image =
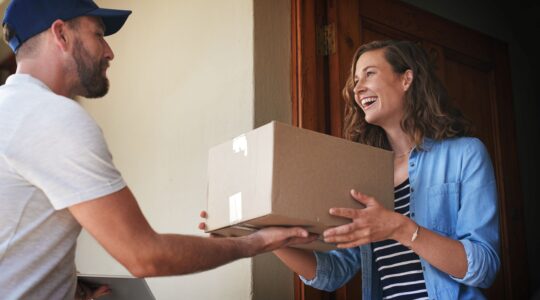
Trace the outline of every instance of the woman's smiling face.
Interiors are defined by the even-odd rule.
[[[365,118],[368,123],[385,128],[392,126],[399,125],[403,116],[405,93],[412,79],[412,72],[408,71],[403,74],[398,74],[393,71],[392,67],[387,61],[384,54],[384,48],[363,53],[356,62],[356,67],[354,77],[354,94],[356,103],[361,107],[365,114]],[[407,80],[407,75],[411,76],[411,80]]]

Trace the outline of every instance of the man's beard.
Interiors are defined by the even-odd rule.
[[[92,62],[94,61],[88,51],[83,47],[82,42],[77,38],[74,43],[74,51],[73,55],[77,66],[77,71],[80,83],[84,93],[80,95],[87,98],[97,98],[102,97],[107,94],[109,87],[109,82],[104,74],[104,70],[108,65],[108,60],[103,59],[96,63]]]

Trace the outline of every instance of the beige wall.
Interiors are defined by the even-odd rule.
[[[290,85],[290,61],[291,37],[290,30],[291,26],[290,13],[291,5],[289,0],[254,0],[254,74],[255,78],[254,119],[255,127],[261,126],[272,120],[277,120],[291,124],[292,107]],[[273,254],[269,253],[254,258],[252,267],[253,277],[253,300],[294,300],[293,274]]]
[[[205,209],[207,154],[208,148],[273,119],[290,122],[289,69],[289,0],[181,0],[146,1],[142,0],[97,1],[102,6],[130,9],[134,11],[121,32],[108,38],[116,56],[108,72],[112,89],[104,99],[83,101],[84,105],[96,119],[103,129],[116,164],[136,196],[143,211],[156,231],[202,235],[197,229],[199,211]],[[148,279],[149,284],[157,299],[264,299],[270,290],[281,299],[292,299],[292,275],[282,267],[265,276],[268,263],[275,264],[274,258],[270,255],[261,258],[253,265],[251,259],[244,259],[208,272],[185,276]],[[124,268],[107,255],[87,234],[83,233],[79,241],[77,256],[77,267],[82,273],[113,274],[127,274]],[[277,282],[271,277],[277,276],[283,279],[283,273],[291,279]],[[264,10],[268,10],[272,18],[265,17]]]

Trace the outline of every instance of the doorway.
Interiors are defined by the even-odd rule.
[[[349,73],[351,57],[359,45],[376,39],[405,39],[417,42],[427,50],[437,67],[437,74],[445,84],[452,100],[473,123],[476,135],[484,142],[491,156],[495,169],[499,194],[501,241],[501,270],[494,285],[484,292],[489,299],[527,299],[528,295],[523,210],[523,205],[517,160],[516,138],[512,107],[508,102],[512,100],[507,44],[397,0],[292,0],[292,73],[293,125],[341,137],[344,105],[341,95],[341,90]],[[361,282],[358,274],[350,283],[333,293],[324,293],[305,286],[295,278],[295,299],[315,300],[320,299],[360,299]]]

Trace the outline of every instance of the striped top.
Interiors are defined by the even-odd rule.
[[[424,279],[424,276],[420,260],[418,255],[408,248],[393,240],[385,240],[372,244],[373,252],[376,265],[380,278],[383,291],[383,299],[397,299],[401,300],[408,299],[428,299],[428,295]],[[409,179],[408,179],[396,187],[394,191],[395,199],[395,211],[409,217],[410,190]]]

